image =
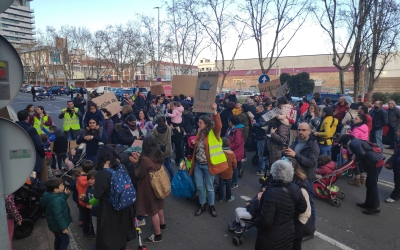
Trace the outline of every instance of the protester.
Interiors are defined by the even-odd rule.
[[[241,124],[238,116],[231,115],[229,118],[229,123],[230,127],[227,131],[225,137],[229,139],[230,144],[230,148],[234,153],[236,157],[237,164],[237,168],[234,170],[232,180],[232,189],[237,188],[238,186],[238,173],[241,168],[241,164],[243,159],[244,159],[244,128],[243,124]]]
[[[22,226],[22,221],[23,219],[18,210],[15,204],[14,200],[13,195],[9,195],[5,196],[5,201],[6,211],[8,230],[9,240],[10,250],[12,250],[12,242],[14,230],[14,225],[16,222],[18,226]]]
[[[63,125],[64,137],[70,140],[75,140],[80,133],[80,127],[81,129],[79,118],[83,115],[80,113],[78,108],[74,107],[74,105],[72,101],[68,101],[67,104],[67,108],[63,108],[62,111],[63,112],[59,115],[59,119],[63,119]]]
[[[154,128],[154,126],[152,122],[151,122],[147,114],[147,113],[142,110],[140,110],[138,114],[138,121],[139,127],[145,137],[150,131]]]
[[[117,131],[119,140],[119,144],[125,145],[129,147],[132,146],[133,142],[136,140],[142,140],[144,136],[142,132],[137,124],[137,121],[135,115],[131,114],[125,119],[124,118],[124,123],[120,124],[116,124],[115,129]]]
[[[306,112],[301,115],[299,119],[299,124],[304,122],[310,124],[311,130],[312,132],[316,132],[319,126],[320,126],[321,120],[319,109],[315,104],[310,104]]]
[[[400,109],[396,107],[396,102],[392,100],[388,102],[388,128],[389,126],[388,137],[390,142],[388,147],[385,149],[394,149],[396,137],[396,132],[397,130],[400,126]]]
[[[34,127],[37,131],[39,135],[42,134],[44,134],[43,129],[44,128],[48,130],[49,128],[53,123],[50,117],[46,113],[43,106],[37,106],[35,114],[29,117],[29,124]]]
[[[149,133],[153,136],[154,136],[158,143],[158,145],[163,153],[164,159],[164,165],[166,168],[168,172],[171,179],[171,181],[174,176],[174,171],[171,164],[172,148],[171,137],[173,132],[171,127],[167,125],[165,117],[159,117],[157,120],[157,124],[155,128]]]
[[[100,109],[102,113],[105,120],[104,125],[104,132],[106,133],[107,137],[107,144],[112,144],[112,137],[114,130],[114,123],[112,119],[110,119],[111,115],[111,114],[106,108],[102,108]]]
[[[322,116],[323,120],[319,131],[313,133],[316,138],[317,136],[317,139],[319,143],[320,151],[320,155],[326,155],[331,156],[331,150],[333,142],[333,137],[335,132],[338,125],[338,119],[333,117],[333,112],[331,108],[327,107],[325,107],[322,112]]]
[[[223,151],[227,159],[228,167],[229,165],[228,169],[218,175],[219,177],[219,186],[218,201],[222,203],[224,196],[224,187],[226,196],[225,197],[227,202],[232,202],[235,198],[235,197],[231,195],[232,181],[233,174],[237,167],[237,161],[236,157],[234,153],[230,148],[230,143],[229,139],[225,138],[222,138],[223,144],[222,142]]]
[[[383,145],[382,141],[383,127],[388,124],[388,118],[387,114],[382,108],[382,102],[377,100],[374,104],[373,110],[369,111],[372,118],[372,129],[370,135],[370,141],[377,144],[381,149],[383,152]]]
[[[338,124],[337,127],[335,127],[337,133],[341,133],[340,132],[342,128],[342,121],[344,118],[349,108],[349,106],[346,101],[345,97],[340,97],[338,101],[334,107],[333,113],[333,117],[337,119],[338,120]]]
[[[90,119],[88,123],[88,125],[89,131],[87,131],[87,135],[83,136],[82,134],[77,140],[76,143],[79,145],[83,143],[85,143],[86,147],[86,154],[85,159],[93,161],[96,165],[98,158],[98,149],[107,142],[107,137],[106,133],[103,133],[100,137],[99,132],[96,128],[98,127],[98,124],[96,120],[92,119]]]
[[[393,203],[399,199],[400,197],[400,127],[396,132],[396,141],[395,145],[394,154],[389,158],[385,164],[385,167],[393,170],[394,175],[393,180],[394,178],[394,189],[391,193],[389,197],[384,201],[387,203]]]
[[[36,112],[35,110],[35,106],[33,104],[29,104],[25,109],[27,112],[28,110],[29,116],[33,116]]]

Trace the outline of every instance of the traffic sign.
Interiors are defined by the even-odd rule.
[[[108,73],[107,78],[110,79],[111,77],[110,73],[109,75]]]
[[[0,109],[5,107],[19,92],[23,81],[23,68],[21,60],[17,52],[11,44],[2,36],[0,36],[0,91]]]
[[[161,83],[161,78],[157,78],[157,82],[160,83]]]
[[[266,83],[264,82],[268,82],[270,81],[270,77],[268,75],[264,74],[260,76],[258,80],[259,84]]]

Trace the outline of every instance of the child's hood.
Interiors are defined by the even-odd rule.
[[[40,202],[43,207],[47,207],[52,199],[55,198],[61,194],[59,193],[50,193],[46,191],[43,195],[40,200]]]
[[[336,168],[335,162],[332,161],[327,164],[322,167],[326,167],[332,170],[335,170]]]
[[[178,106],[180,107],[175,107],[174,111],[175,110],[176,110],[180,112],[181,113],[183,113],[184,109],[183,106]]]
[[[87,176],[85,175],[81,176],[77,178],[77,183],[76,185],[81,187],[83,188],[87,188],[88,186]]]

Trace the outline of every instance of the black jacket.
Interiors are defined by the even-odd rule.
[[[314,180],[315,178],[318,158],[320,153],[320,150],[318,144],[313,135],[309,135],[311,136],[302,149],[298,155],[297,153],[294,157],[303,170],[309,180]],[[290,146],[291,149],[294,150],[296,146],[299,142],[299,140],[295,140]]]
[[[400,109],[396,107],[393,108],[395,109],[388,111],[388,114],[391,114],[388,117],[388,122],[390,126],[394,128],[398,126],[399,126],[400,122]]]
[[[115,125],[115,129],[118,134],[118,143],[130,147],[137,138],[137,137],[132,135],[129,128],[126,124],[122,123],[124,124],[117,124]],[[139,138],[141,136],[143,136],[143,134],[139,126],[137,124],[137,129],[139,134]]]
[[[136,107],[137,107],[138,111],[137,112],[141,111],[139,110],[144,110],[145,106],[145,102],[144,98],[140,95],[138,95],[135,100],[134,102]]]
[[[291,250],[293,245],[293,240],[295,235],[294,218],[295,214],[300,214],[305,212],[307,208],[307,204],[298,185],[290,183],[273,182],[273,185],[268,188],[263,194],[260,202],[261,206],[260,214],[254,221],[255,226],[258,228],[257,239],[255,245],[255,250]]]
[[[229,126],[229,116],[233,114],[231,109],[224,109],[220,114],[220,116],[222,124],[221,134],[221,138],[225,136],[226,133]]]
[[[386,112],[381,108],[377,109],[375,109],[371,110],[370,114],[372,118],[372,130],[379,130],[383,127],[388,124],[388,116]]]
[[[182,114],[182,121],[181,125],[184,129],[187,135],[188,134],[192,134],[195,126],[195,122],[193,116],[191,112],[187,110],[184,110]]]
[[[82,98],[75,97],[73,100],[74,107],[78,108],[80,113],[83,114],[85,113],[85,109],[86,101]]]
[[[355,138],[353,139],[352,139],[348,146],[348,147],[351,152],[351,153],[355,155],[356,161],[359,161],[364,162],[363,165],[364,168],[367,169],[370,167],[375,167],[378,162],[384,159],[385,159],[384,155],[381,153],[374,152],[371,145],[368,142]]]
[[[63,135],[63,133],[61,129],[57,129],[55,132],[56,139],[55,137],[53,149],[54,154],[59,155],[63,155],[67,154],[68,150],[68,140]]]
[[[266,133],[267,131],[262,127],[267,126],[267,124],[262,117],[267,111],[265,109],[262,113],[258,114],[256,114],[254,120],[255,118],[255,122],[256,121],[253,126],[254,127],[254,131],[256,140],[265,140],[266,138]]]

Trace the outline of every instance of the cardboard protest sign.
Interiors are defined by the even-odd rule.
[[[287,83],[286,81],[284,84],[280,86],[278,90],[277,90],[275,95],[277,98],[283,96],[284,96],[284,90],[288,88]]]
[[[92,100],[98,107],[98,109],[105,108],[110,112],[112,116],[116,114],[121,111],[120,103],[119,102],[114,93],[115,92],[107,92],[100,96],[92,99]]]
[[[172,95],[177,96],[181,94],[188,96],[194,97],[195,93],[197,80],[198,76],[180,75],[175,75],[173,76],[172,85]]]
[[[258,84],[258,89],[259,87],[260,92],[267,92],[265,93],[269,96],[274,96],[276,95],[276,91],[281,87],[280,80],[279,78],[274,80],[260,84]]]
[[[163,91],[166,97],[167,96],[172,96],[172,87],[170,85],[167,85],[163,86]]]
[[[217,72],[205,72],[201,73],[198,73],[198,77],[196,86],[194,99],[193,112],[211,113],[213,112],[212,107],[213,103],[215,103],[216,94],[218,85],[218,81],[219,73]]]
[[[269,111],[263,115],[262,114],[262,118],[266,121],[264,122],[267,122],[276,117],[277,115],[277,113],[273,110],[271,110]]]
[[[160,95],[164,94],[164,91],[162,86],[160,85],[152,85],[154,86],[150,86],[150,90],[152,95]]]
[[[135,140],[132,145],[131,147],[138,147],[136,146],[142,147],[143,143],[143,141],[141,140]]]

